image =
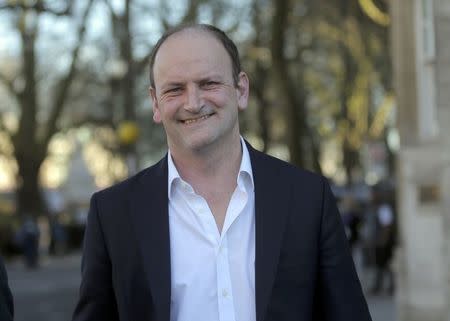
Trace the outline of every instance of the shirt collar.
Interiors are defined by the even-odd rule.
[[[241,145],[242,149],[242,157],[239,171],[237,179],[237,185],[242,188],[243,188],[242,184],[247,184],[244,182],[248,182],[247,186],[252,192],[254,188],[254,185],[252,169],[249,152],[244,139],[240,136]],[[169,148],[168,153],[168,197],[170,201],[173,191],[173,186],[176,181],[183,181],[174,163]]]
[[[168,197],[170,201],[172,194],[173,185],[175,181],[182,180],[176,167],[172,159],[171,153],[169,148],[168,153]]]
[[[250,157],[248,149],[246,144],[242,136],[240,137],[242,149],[242,158],[238,176],[237,180],[237,184],[240,185],[241,178],[242,179],[244,179],[244,176],[248,178],[249,187],[249,191],[253,191],[254,187],[253,175]]]

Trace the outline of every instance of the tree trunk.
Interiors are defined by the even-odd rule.
[[[271,49],[272,55],[272,62],[280,96],[286,97],[286,106],[285,119],[287,126],[287,135],[288,147],[290,154],[290,162],[300,167],[304,167],[305,163],[302,146],[305,133],[305,124],[304,101],[302,93],[297,96],[297,93],[300,88],[295,86],[293,81],[290,79],[286,60],[284,56],[285,36],[285,31],[287,27],[289,0],[274,1],[275,9],[272,24],[272,45]]]
[[[133,57],[132,50],[132,37],[130,29],[130,10],[131,0],[126,0],[125,5],[125,9],[124,16],[120,18],[121,24],[122,32],[119,33],[121,37],[119,41],[120,43],[120,49],[121,55],[126,64],[127,69],[122,82],[123,91],[124,97],[123,101],[124,119],[127,120],[134,121],[136,120],[135,107],[135,99],[134,95],[135,83],[135,73]]]
[[[252,84],[254,95],[258,103],[258,107],[257,115],[259,122],[259,131],[263,144],[262,150],[265,154],[270,146],[270,141],[271,137],[270,128],[269,112],[268,108],[270,103],[266,97],[267,88],[269,77],[269,69],[261,62],[261,57],[258,56],[255,62],[254,77]],[[264,24],[262,20],[262,14],[263,10],[267,10],[267,6],[257,0],[253,0],[252,4],[253,18],[252,16],[253,28],[256,30],[261,30]],[[253,46],[258,49],[263,47],[263,38],[261,32],[256,32],[253,41]]]
[[[36,117],[38,105],[37,104],[37,97],[35,73],[35,42],[37,30],[37,24],[32,28],[24,23],[20,29],[22,41],[22,54],[23,72],[25,85],[22,91],[18,94],[20,105],[21,113],[18,130],[13,138],[15,154],[18,167],[17,211],[21,217],[28,216],[35,218],[42,212],[42,199],[39,190],[39,169],[44,158],[40,156],[41,154],[36,130],[37,124]],[[28,11],[24,11],[22,18],[24,22]]]
[[[18,182],[19,182],[17,192],[17,211],[21,218],[28,216],[35,218],[42,214],[46,214],[46,207],[43,200],[39,185],[39,171],[43,160],[27,153],[22,153],[19,151],[16,155],[16,161],[17,159],[19,177]]]
[[[350,53],[349,50],[344,43],[340,42],[339,45],[339,49],[343,67],[343,78],[340,93],[340,105],[341,109],[340,116],[340,120],[348,122],[347,130],[343,139],[341,148],[343,157],[343,166],[345,170],[347,178],[346,184],[350,186],[354,183],[353,170],[359,163],[359,156],[358,151],[354,150],[351,145],[348,138],[350,131],[354,124],[350,123],[349,117],[348,102],[353,90],[354,90],[357,71],[357,66]],[[341,19],[341,33],[347,32],[346,24],[349,18],[354,15],[356,9],[354,4],[350,3],[346,0],[340,0],[339,8]]]

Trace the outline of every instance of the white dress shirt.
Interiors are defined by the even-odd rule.
[[[170,151],[168,157],[168,187],[171,267],[171,304],[170,309],[171,321],[255,321],[255,242],[254,189],[252,170],[248,151],[245,143],[241,137],[242,158],[236,186],[227,209],[222,234],[219,231],[212,213],[205,199],[196,193],[191,186],[181,178],[173,162]]]

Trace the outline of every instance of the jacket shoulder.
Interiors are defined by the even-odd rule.
[[[254,163],[257,168],[260,167],[266,170],[269,170],[273,172],[287,183],[287,182],[291,182],[295,185],[312,185],[310,184],[323,186],[325,181],[327,184],[327,180],[323,175],[319,174],[313,172],[296,166],[288,162],[275,157],[253,149],[252,152],[254,159]]]
[[[164,174],[164,171],[166,158],[163,158],[157,163],[149,167],[144,169],[132,176],[120,182],[101,190],[94,193],[93,197],[100,201],[106,200],[111,201],[125,199],[130,193],[134,191],[136,187],[146,181],[151,180],[159,176]]]

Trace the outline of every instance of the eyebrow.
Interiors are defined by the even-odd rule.
[[[195,83],[199,84],[204,83],[210,81],[223,82],[223,77],[220,75],[213,74],[215,75],[211,75],[194,80]],[[174,87],[181,87],[185,86],[186,83],[185,82],[175,81],[170,81],[166,83],[165,83],[161,86],[161,90]]]
[[[184,86],[185,83],[181,82],[169,82],[167,83],[162,85],[161,88],[161,89],[165,89],[168,88]]]

